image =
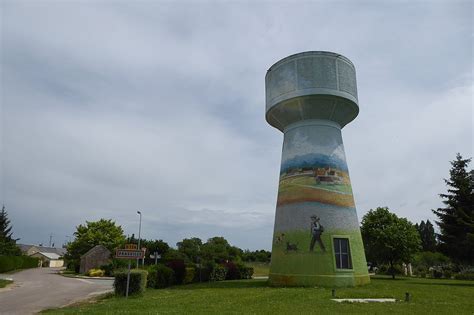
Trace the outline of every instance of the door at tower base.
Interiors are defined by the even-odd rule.
[[[353,286],[369,283],[369,279],[364,250],[345,157],[340,128],[337,124],[327,121],[311,122],[301,122],[289,127],[285,130],[273,242],[270,275],[269,280],[272,285],[297,286]]]

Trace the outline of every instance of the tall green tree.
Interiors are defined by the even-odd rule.
[[[125,236],[122,227],[117,225],[111,220],[101,219],[95,222],[87,221],[85,225],[80,225],[76,227],[76,232],[74,232],[75,239],[67,245],[67,252],[65,258],[69,268],[78,269],[80,264],[80,257],[96,245],[102,245],[109,249],[113,253],[115,249],[125,243]]]
[[[416,224],[415,226],[419,233],[421,241],[421,243],[423,251],[427,251],[434,252],[436,251],[437,242],[436,241],[436,234],[434,228],[432,224],[428,219],[426,223],[422,220],[420,224]]]
[[[438,236],[441,251],[451,258],[454,261],[461,264],[474,264],[474,184],[472,172],[468,172],[467,167],[472,159],[465,159],[458,153],[455,160],[451,162],[450,178],[444,180],[448,187],[447,193],[439,195],[443,200],[445,207],[432,210],[434,214],[438,217],[437,223],[440,229]]]
[[[387,207],[379,207],[374,210],[371,209],[362,219],[361,231],[364,243],[366,254],[368,260],[379,264],[386,263],[390,265],[390,269],[393,279],[395,279],[395,270],[394,265],[402,262],[409,263],[413,258],[414,254],[420,250],[421,246],[420,236],[414,225],[404,218],[400,218],[395,214],[390,212]]]
[[[197,258],[200,254],[200,251],[203,244],[202,243],[201,239],[196,237],[195,237],[188,239],[184,239],[176,244],[179,252],[180,252],[185,255],[188,261],[191,262],[197,262]]]
[[[16,240],[13,237],[13,235],[11,223],[8,217],[8,214],[4,205],[3,204],[0,214],[0,255],[21,255],[21,251],[16,244]]]

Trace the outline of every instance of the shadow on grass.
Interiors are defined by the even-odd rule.
[[[269,287],[267,280],[226,280],[228,281],[206,282],[198,283],[186,285],[180,285],[171,287],[170,289],[181,290],[185,290],[208,289],[239,289],[258,288]]]
[[[397,281],[404,280],[409,280],[412,278],[406,277],[400,277],[402,276],[397,277],[394,279],[390,276],[380,275],[376,275],[374,276],[370,276],[371,279],[384,280]]]
[[[427,285],[434,286],[438,285],[445,286],[452,286],[457,287],[455,286],[462,287],[474,287],[474,283],[449,283],[450,280],[445,280],[448,282],[433,282],[429,283],[425,282],[418,282],[414,281],[413,284],[420,285]]]

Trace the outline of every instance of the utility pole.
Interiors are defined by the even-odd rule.
[[[52,245],[52,240],[53,234],[51,233],[49,237],[49,247],[53,246]]]
[[[139,231],[138,238],[139,236],[138,241],[138,250],[141,250],[140,246],[141,236],[141,223],[142,215],[140,211],[137,211],[137,215],[138,213],[140,217],[139,222]],[[136,266],[138,269],[139,263],[139,258],[137,258]]]

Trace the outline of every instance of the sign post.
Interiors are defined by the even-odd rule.
[[[134,259],[143,259],[144,257],[144,252],[143,250],[139,250],[137,245],[135,244],[126,244],[124,249],[117,249],[116,252],[115,258],[120,259],[128,259],[128,271],[127,275],[126,292],[126,298],[128,298],[129,292],[130,276],[131,264],[131,260]]]
[[[126,298],[128,298],[129,292],[130,275],[131,264],[131,260],[129,258],[128,263],[128,271],[127,275],[126,292]]]

